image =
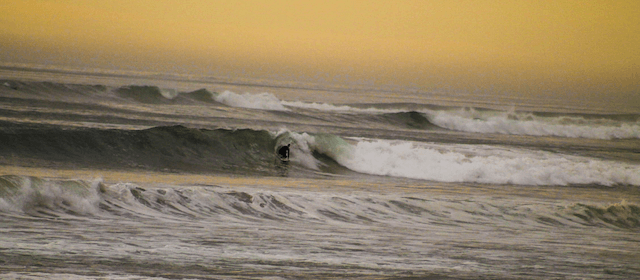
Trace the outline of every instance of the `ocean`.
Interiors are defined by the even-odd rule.
[[[465,94],[365,85],[344,85],[141,72],[4,65],[0,68],[0,279],[640,279],[640,112],[634,109],[584,103],[575,104],[529,98]],[[276,156],[277,148],[291,143],[291,161],[282,163]]]

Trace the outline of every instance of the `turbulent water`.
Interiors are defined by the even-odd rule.
[[[640,112],[618,112],[529,100],[487,101],[471,96],[426,95],[390,89],[302,84],[133,73],[88,72],[3,66],[0,73],[0,279],[10,279],[479,279],[640,279]],[[276,156],[277,148],[291,143],[291,161],[282,163]]]

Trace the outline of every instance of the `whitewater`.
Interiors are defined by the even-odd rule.
[[[640,226],[640,112],[614,111],[534,100],[501,102],[468,95],[421,94],[401,89],[344,86],[133,72],[98,72],[11,65],[0,68],[0,279],[479,279],[632,279],[640,277],[640,254],[637,249]],[[291,160],[285,164],[276,157],[277,148],[291,143]]]

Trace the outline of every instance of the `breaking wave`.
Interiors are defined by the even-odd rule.
[[[385,123],[393,125],[397,127],[412,129],[417,129],[426,130],[437,129],[441,127],[439,127],[428,120],[428,119],[424,114],[413,111],[408,112],[386,113],[385,114],[375,115],[378,117],[375,118],[377,122]]]
[[[213,93],[212,93],[205,89],[200,89],[195,91],[189,92],[182,92],[178,94],[174,100],[186,99],[198,102],[211,103],[217,103],[213,98]]]
[[[155,86],[129,86],[125,87],[117,88],[117,92],[120,97],[133,100],[141,103],[156,104],[169,103],[171,98],[175,97],[177,93],[173,90],[169,90],[161,89]]]
[[[436,125],[451,130],[479,133],[495,133],[516,135],[549,136],[601,139],[619,139],[640,138],[640,117],[633,115],[572,115],[550,114],[508,111],[478,110],[470,108],[455,110],[449,110],[429,111],[425,112],[429,120]]]
[[[484,145],[440,144],[394,140],[360,139],[346,139],[330,134],[319,134],[315,135],[294,133],[286,131],[279,135],[289,140],[283,141],[294,143],[292,154],[296,161],[311,169],[321,169],[325,162],[317,161],[317,154],[325,155],[344,167],[356,172],[374,175],[400,177],[445,182],[461,182],[528,185],[587,185],[591,184],[608,186],[619,185],[629,185],[640,186],[640,165],[613,162],[591,158],[516,148],[499,147]]]
[[[631,165],[552,153],[474,145],[446,145],[414,143],[403,141],[374,140],[358,142],[349,158],[342,157],[337,161],[353,170],[364,173],[448,182],[470,182],[500,184],[543,185],[594,184],[609,186],[619,184],[640,185],[640,166]]]
[[[96,98],[106,98],[110,101],[115,100],[155,105],[176,104],[201,104],[217,106],[225,106],[274,111],[295,111],[299,114],[315,118],[318,111],[342,116],[356,125],[359,120],[369,121],[368,125],[375,126],[377,120],[384,125],[397,124],[402,128],[415,129],[431,129],[435,126],[449,130],[473,133],[563,137],[597,139],[640,139],[640,114],[623,114],[615,115],[529,112],[521,112],[514,109],[504,111],[479,108],[455,108],[424,104],[397,103],[387,104],[347,105],[281,100],[275,95],[267,92],[255,94],[250,93],[238,94],[228,90],[221,93],[217,93],[202,89],[190,92],[179,92],[174,89],[167,89],[154,86],[125,86],[113,88],[102,85],[87,85],[63,84],[48,82],[26,82],[6,80],[0,80],[2,85],[0,93],[5,96],[21,98],[37,98],[69,100],[75,101]],[[395,119],[399,116],[407,117],[406,113],[412,119],[418,121],[409,125],[405,122],[398,123]]]
[[[314,134],[290,132],[284,129],[278,132],[260,130],[194,129],[181,126],[170,126],[139,130],[110,130],[88,129],[63,130],[58,128],[42,129],[24,129],[0,133],[0,160],[5,162],[20,159],[25,162],[46,162],[50,165],[87,166],[102,168],[127,169],[134,168],[151,170],[266,175],[280,175],[279,163],[274,152],[281,146],[291,144],[291,164],[308,171],[343,174],[351,172],[382,176],[389,176],[445,182],[458,182],[531,185],[629,185],[640,186],[640,165],[543,151],[536,151],[513,147],[444,143],[440,144],[399,140],[344,138],[330,134]]]
[[[216,94],[204,89],[188,92],[179,92],[173,89],[165,89],[154,86],[127,86],[116,89],[116,91],[119,97],[136,102],[148,104],[198,104],[202,103],[210,105],[221,105],[213,99]]]
[[[505,201],[499,205],[480,199],[431,198],[418,195],[400,195],[345,194],[321,195],[311,191],[269,191],[253,188],[231,188],[219,186],[146,186],[131,182],[107,183],[100,179],[88,180],[65,180],[41,178],[30,176],[2,175],[0,179],[0,212],[46,218],[55,218],[69,216],[100,217],[112,216],[128,219],[150,219],[173,221],[200,219],[248,222],[269,220],[276,221],[303,221],[307,223],[342,223],[353,224],[392,223],[397,225],[418,223],[459,224],[514,223],[539,227],[606,227],[631,230],[640,229],[640,206],[625,201],[609,204],[581,204],[536,206],[523,205],[515,201]]]
[[[21,212],[35,216],[43,216],[54,217],[59,216],[55,213],[62,213],[74,215],[89,215],[96,214],[99,210],[100,197],[98,193],[97,182],[91,182],[80,180],[52,180],[29,176],[4,175],[0,177],[0,211],[5,212]]]
[[[374,114],[393,113],[406,112],[406,109],[384,109],[369,107],[371,108],[362,108],[354,107],[347,105],[336,105],[332,104],[311,102],[289,101],[282,101],[282,104],[291,107],[317,110],[322,111],[344,113],[351,113]]]
[[[277,97],[270,93],[252,94],[248,93],[242,94],[237,94],[233,92],[229,91],[225,91],[217,95],[213,98],[218,102],[234,107],[248,108],[253,109],[271,110],[278,111],[288,111]]]
[[[467,182],[501,184],[536,185],[554,185],[593,184],[609,186],[620,184],[640,186],[640,166],[548,152],[480,145],[446,144],[436,144],[395,140],[377,140],[361,139],[352,144],[339,137],[331,135],[322,135],[312,136],[303,134],[310,148],[330,157],[343,166],[357,172],[375,175],[401,177],[444,182]]]
[[[547,136],[598,139],[640,139],[640,116],[631,114],[623,115],[555,114],[528,112],[518,112],[514,110],[504,111],[484,109],[468,108],[448,109],[444,108],[436,109],[429,109],[430,105],[419,106],[415,104],[409,106],[400,104],[396,107],[379,108],[373,107],[363,108],[346,105],[336,105],[324,103],[316,103],[280,100],[274,95],[269,93],[253,94],[238,94],[228,91],[215,96],[215,100],[230,106],[257,109],[281,111],[288,111],[293,108],[354,115],[360,114],[367,115],[386,115],[409,113],[420,113],[433,125],[450,130],[477,133],[493,133],[514,135]],[[418,125],[410,128],[423,129],[426,127]]]

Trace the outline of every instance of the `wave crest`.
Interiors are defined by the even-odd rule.
[[[81,215],[95,215],[99,210],[100,197],[97,190],[100,181],[89,182],[81,180],[52,180],[29,176],[23,176],[5,175],[0,177],[0,210],[6,212],[20,212],[35,216],[53,217],[57,217],[62,214]]]
[[[558,115],[554,116],[541,116],[533,113],[508,111],[476,110],[472,108],[456,110],[425,111],[425,114],[432,123],[445,129],[477,133],[494,133],[515,135],[548,136],[600,139],[619,139],[640,138],[640,120],[620,120],[603,116],[587,118],[583,116]]]
[[[228,90],[214,96],[214,100],[218,102],[234,107],[279,111],[289,111],[289,109],[285,108],[282,104],[280,100],[274,95],[270,93],[251,94],[249,93],[241,94],[237,94]]]

